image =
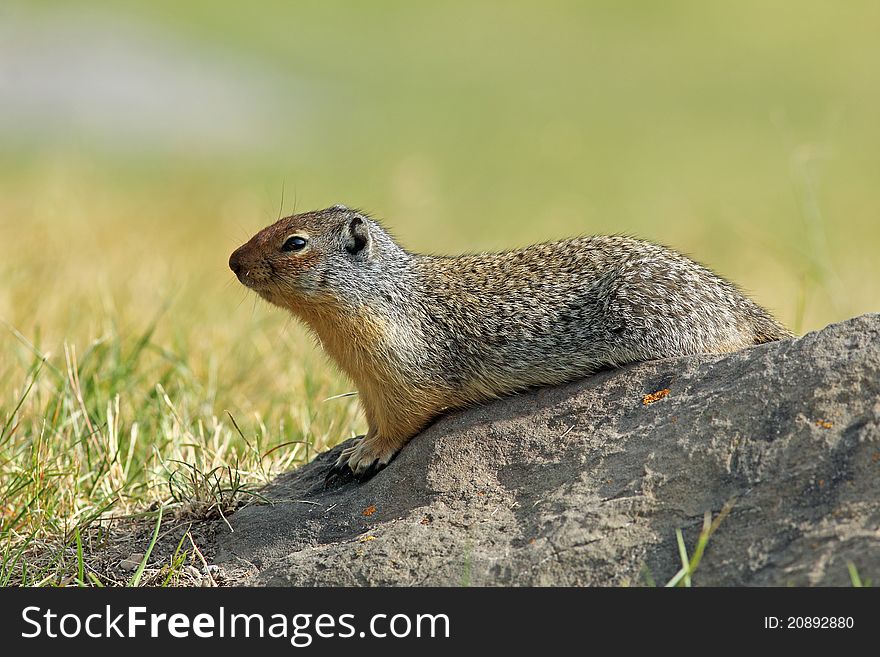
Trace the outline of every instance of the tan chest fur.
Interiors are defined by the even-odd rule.
[[[417,349],[420,338],[405,326],[392,323],[369,307],[364,306],[353,312],[311,313],[303,318],[314,332],[327,354],[355,383],[370,427],[375,429],[379,435],[391,437],[412,435],[427,424],[446,404],[447,394],[438,383],[431,386],[414,380],[408,373],[415,363],[407,362],[408,344]]]

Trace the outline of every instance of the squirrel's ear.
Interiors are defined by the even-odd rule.
[[[352,255],[365,255],[369,253],[369,249],[371,242],[371,237],[368,224],[362,217],[354,216],[343,229],[345,250]]]

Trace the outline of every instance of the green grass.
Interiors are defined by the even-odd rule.
[[[0,134],[0,500],[0,584],[126,584],[132,577],[98,558],[111,545],[141,555],[151,543],[158,508],[164,515],[155,548],[139,584],[179,583],[207,565],[200,523],[220,521],[268,481],[364,428],[350,385],[326,362],[301,328],[242,289],[225,266],[230,251],[278,215],[283,188],[287,212],[342,202],[377,212],[410,249],[447,252],[503,248],[576,233],[630,233],[664,242],[690,254],[737,282],[799,332],[880,308],[877,205],[880,87],[877,83],[876,3],[746,2],[725,5],[692,2],[406,3],[268,3],[258,11],[239,2],[127,2],[7,2],[3,18],[68,25],[103,14],[167,37],[179,53],[222,52],[275,76],[287,104],[269,127],[272,138],[241,152],[213,150],[210,144],[116,144],[68,131],[31,142]]]
[[[867,579],[863,580],[860,575],[857,568],[854,563],[848,561],[847,566],[852,586],[858,588],[864,587],[869,588],[872,586],[872,579]]]
[[[684,541],[683,535],[680,529],[676,529],[676,539],[682,567],[664,586],[668,587],[692,587],[692,577],[698,568],[711,537],[735,505],[735,499],[727,502],[713,520],[711,513],[707,511],[704,516],[704,521],[692,555],[688,555],[688,551]]]
[[[187,521],[221,519],[239,505],[259,496],[255,489],[353,431],[359,423],[352,397],[320,402],[325,388],[301,382],[288,390],[303,399],[303,407],[288,399],[277,409],[271,426],[258,413],[248,422],[237,421],[231,413],[219,417],[204,406],[204,390],[191,373],[183,355],[164,352],[150,341],[151,329],[129,338],[111,334],[93,342],[80,356],[73,345],[66,346],[59,362],[32,344],[19,342],[18,357],[27,363],[27,374],[8,409],[3,408],[0,430],[0,497],[3,501],[0,530],[4,553],[0,583],[57,584],[69,581],[88,585],[106,573],[84,572],[82,537],[98,526],[124,533],[138,527],[144,510],[153,505]],[[140,583],[140,574],[131,583]]]

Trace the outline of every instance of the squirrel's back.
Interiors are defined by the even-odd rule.
[[[727,281],[683,255],[654,243],[623,236],[592,236],[551,242],[506,252],[447,257],[415,256],[413,262],[421,303],[416,306],[429,350],[447,377],[466,389],[474,385],[488,392],[492,388],[516,388],[560,383],[604,367],[639,361],[701,353],[721,353],[791,336],[772,316]]]

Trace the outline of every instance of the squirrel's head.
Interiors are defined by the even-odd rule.
[[[283,218],[262,230],[233,252],[228,265],[242,284],[252,289],[269,302],[296,311],[337,301],[368,285],[370,269],[376,258],[390,251],[402,251],[374,221],[361,212],[338,205],[327,209],[294,215]]]

